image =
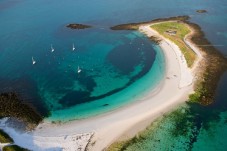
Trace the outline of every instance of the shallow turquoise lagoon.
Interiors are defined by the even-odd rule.
[[[148,40],[145,36],[138,32],[132,31],[114,31],[110,30],[108,25],[112,22],[99,21],[100,17],[90,12],[93,8],[94,13],[108,12],[108,9],[99,2],[99,10],[90,3],[80,1],[56,2],[37,1],[33,2],[23,1],[1,1],[1,19],[5,21],[0,25],[1,31],[0,36],[1,42],[0,46],[1,50],[0,63],[1,74],[0,79],[1,83],[0,90],[2,92],[16,91],[22,99],[32,104],[43,116],[49,116],[49,120],[60,120],[64,121],[82,118],[95,115],[115,109],[131,101],[135,101],[147,91],[155,87],[164,75],[164,58],[160,48]],[[78,23],[85,23],[94,26],[90,29],[78,30],[67,29],[66,24],[75,22]],[[113,10],[107,13],[113,14],[118,10]],[[100,18],[105,18],[107,14],[103,14]],[[98,23],[91,19],[97,19]],[[32,61],[37,62],[32,65]],[[75,49],[73,52],[73,45]]]

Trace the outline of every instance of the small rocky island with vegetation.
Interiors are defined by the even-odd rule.
[[[73,29],[83,29],[90,28],[93,26],[81,24],[74,23],[70,23],[72,24],[68,24],[66,27]]]
[[[207,10],[198,10],[195,12],[200,13],[207,13]]]

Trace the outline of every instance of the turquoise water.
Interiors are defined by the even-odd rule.
[[[190,15],[191,21],[200,25],[208,38],[223,55],[227,56],[227,1],[199,0],[136,0],[132,1],[128,0],[119,1],[109,0],[93,0],[89,1],[77,0],[35,0],[31,1],[21,0],[0,0],[0,92],[16,91],[24,100],[33,104],[45,117],[51,111],[50,120],[68,120],[76,118],[83,118],[116,109],[133,101],[137,101],[159,82],[164,72],[164,60],[159,48],[138,32],[126,31],[109,31],[110,26],[124,23],[146,21],[158,18],[182,15]],[[226,150],[226,135],[227,96],[226,92],[227,86],[227,73],[220,80],[216,94],[215,103],[207,107],[188,105],[188,109],[183,115],[182,120],[187,122],[177,122],[186,126],[187,136],[180,130],[185,129],[174,123],[175,119],[169,118],[155,125],[153,130],[147,132],[148,136],[144,137],[145,141],[136,146],[142,150]],[[83,30],[72,30],[65,28],[65,25],[72,22],[92,25],[94,28]],[[203,15],[194,12],[198,9],[205,9],[209,12]],[[72,51],[72,43],[75,43],[76,51]],[[32,65],[32,55],[36,61],[36,65]],[[51,43],[55,50],[52,54],[50,48]],[[78,65],[82,71],[79,75],[77,71]],[[183,133],[168,133],[172,130],[174,132],[178,131]]]
[[[125,148],[121,150],[133,151],[134,150],[147,151],[151,150],[158,151],[170,150],[175,151],[175,150],[180,151],[202,151],[200,150],[212,151],[216,150],[221,151],[225,151],[227,147],[226,141],[227,137],[226,124],[227,112],[223,112],[218,115],[213,112],[210,115],[208,110],[204,108],[203,109],[199,107],[200,111],[192,109],[188,106],[184,106],[179,108],[171,113],[162,117],[162,119],[157,120],[136,138],[133,139],[133,143],[124,147]],[[205,114],[208,117],[204,117]],[[206,111],[203,113],[201,112]]]
[[[23,1],[7,1],[5,0],[1,2],[1,20],[5,20],[0,26],[1,31],[0,35],[1,45],[0,67],[1,71],[0,78],[1,83],[0,90],[2,92],[16,91],[22,99],[34,105],[39,112],[44,116],[50,115],[48,119],[53,120],[69,120],[83,118],[95,115],[112,110],[137,99],[139,95],[153,88],[161,80],[164,70],[163,55],[158,47],[149,41],[145,36],[138,32],[128,31],[111,31],[106,24],[107,22],[100,21],[94,23],[92,20],[97,19],[98,21],[101,17],[86,10],[96,9],[95,13],[102,13],[108,10],[101,2],[99,4],[102,9],[98,9],[92,5],[81,1],[55,2],[37,1],[33,2]],[[74,22],[94,25],[93,28],[82,30],[72,30],[65,27],[68,23]],[[37,63],[32,66],[32,56]],[[75,44],[76,50],[72,51],[72,44]],[[56,50],[51,53],[51,46]],[[118,10],[112,10],[110,15]],[[77,72],[78,68],[82,70],[80,73]],[[103,14],[102,18],[105,18],[107,14]],[[147,82],[148,78],[150,82]]]
[[[139,79],[130,86],[124,89],[117,93],[115,93],[108,97],[94,101],[82,104],[77,105],[67,109],[55,111],[53,111],[51,115],[48,119],[51,120],[57,120],[61,119],[62,121],[66,121],[72,119],[78,119],[96,115],[118,108],[129,103],[132,103],[133,101],[137,101],[144,95],[151,90],[155,88],[155,87],[160,81],[163,77],[164,73],[164,67],[165,63],[164,58],[162,52],[158,46],[157,45],[153,45],[153,47],[156,51],[157,55],[152,67],[146,75]],[[139,67],[135,70],[141,70],[141,67]],[[109,78],[108,77],[104,78],[109,80]],[[131,73],[135,75],[135,72]]]

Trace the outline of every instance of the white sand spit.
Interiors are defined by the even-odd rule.
[[[39,151],[43,150],[48,151],[84,151],[89,141],[93,134],[93,133],[74,134],[57,136],[59,135],[49,136],[51,137],[47,136],[36,135],[32,132],[24,132],[14,131],[16,130],[7,126],[7,118],[5,118],[0,120],[0,128],[2,129],[10,135],[14,140],[15,144],[16,144],[22,147],[35,151]],[[0,144],[0,147],[2,147],[9,144]],[[51,130],[52,129],[48,130],[51,131]]]

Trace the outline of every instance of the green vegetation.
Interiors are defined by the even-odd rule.
[[[184,55],[188,65],[188,67],[192,67],[193,64],[196,58],[196,56],[193,50],[192,50],[186,45],[184,41],[184,37],[189,33],[190,33],[190,30],[187,25],[184,24],[180,22],[164,22],[156,24],[155,24],[150,27],[154,29],[157,31],[166,38],[167,38],[176,44],[180,49]]]
[[[200,82],[196,88],[194,93],[190,95],[189,96],[189,102],[196,103],[204,102],[206,101],[202,99],[206,98],[204,97],[208,95],[208,92],[205,86],[205,82]]]
[[[183,106],[168,114],[160,118],[153,122],[143,131],[139,133],[134,137],[130,139],[125,141],[121,141],[113,143],[107,150],[108,151],[122,151],[129,150],[127,151],[135,150],[139,150],[143,151],[148,150],[174,150],[173,146],[177,144],[173,140],[180,137],[189,138],[191,137],[190,130],[191,128],[195,128],[191,121],[193,121],[193,116],[187,116],[189,111],[189,108]],[[164,149],[157,149],[156,147],[163,143],[163,144],[172,139],[174,139],[171,141],[172,145],[167,146],[163,145]],[[167,136],[164,139],[162,135],[163,135]],[[184,145],[185,149],[189,146]],[[160,134],[161,132],[162,134],[161,136]]]
[[[190,32],[189,27],[193,29],[194,31],[192,36],[190,36],[190,40],[202,51],[205,56],[203,60],[205,60],[202,67],[200,62],[200,67],[202,74],[197,81],[198,85],[195,89],[196,93],[190,96],[191,102],[198,102],[199,104],[208,105],[212,103],[214,99],[215,94],[215,90],[217,87],[218,82],[222,74],[226,71],[227,67],[227,60],[205,37],[205,35],[201,28],[197,25],[188,21],[189,16],[176,16],[178,17],[173,17],[157,19],[151,21],[136,23],[132,23],[117,25],[110,28],[113,30],[138,30],[141,25],[159,23],[152,26],[152,27],[165,37],[169,39],[179,46],[184,55],[187,62],[188,67],[192,67],[196,57],[195,53],[189,48],[187,46],[184,42],[184,36]],[[154,37],[150,37],[150,39],[158,44],[159,40]]]
[[[164,18],[159,19],[155,19],[151,21],[142,22],[138,23],[134,23],[122,24],[111,27],[111,30],[138,30],[139,28],[139,26],[146,24],[157,23],[165,21],[185,21],[189,19],[189,16],[178,16],[174,17]]]
[[[16,145],[9,145],[11,146],[7,146],[3,147],[3,151],[28,151],[28,150],[20,147]]]
[[[186,22],[190,27],[194,29],[194,33],[192,37],[191,36],[191,41],[205,54],[204,59],[201,63],[200,61],[199,69],[201,73],[198,77],[197,84],[195,88],[195,94],[190,95],[190,102],[196,102],[203,105],[207,105],[211,104],[214,100],[214,98],[218,82],[222,74],[226,71],[227,67],[227,60],[205,37],[205,35],[202,30],[198,25],[188,22]]]
[[[164,115],[153,122],[143,131],[139,133],[134,137],[130,139],[113,143],[106,151],[132,151],[137,150],[141,151],[154,150],[173,151],[178,150],[193,150],[194,145],[197,141],[198,137],[205,131],[210,131],[210,137],[213,137],[212,132],[214,127],[214,123],[222,122],[224,125],[226,121],[220,118],[220,112],[223,112],[223,106],[225,112],[227,108],[227,103],[225,103],[221,106],[204,106],[194,103],[187,102],[186,105],[181,106],[171,112]]]
[[[0,143],[13,143],[13,141],[11,137],[6,133],[0,129]]]

